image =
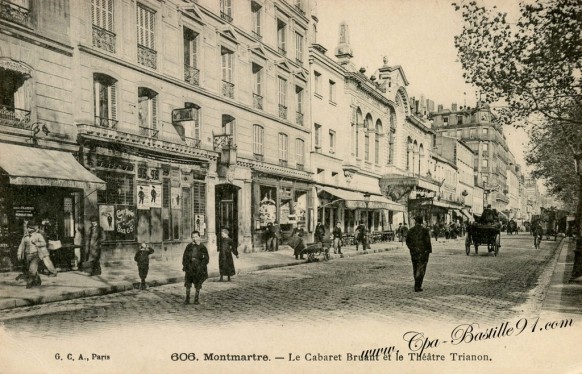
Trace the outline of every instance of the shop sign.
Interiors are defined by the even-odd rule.
[[[132,234],[135,230],[135,213],[131,208],[127,207],[118,207],[115,213],[115,225],[116,229],[115,231],[119,234],[124,235],[128,235]]]
[[[101,228],[105,231],[114,231],[114,220],[115,214],[113,205],[99,205],[99,219],[100,217],[99,223]]]
[[[13,207],[15,217],[31,218],[34,216],[34,212],[35,208],[31,206],[16,206],[18,207]]]

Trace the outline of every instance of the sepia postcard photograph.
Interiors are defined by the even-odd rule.
[[[0,373],[500,373],[582,373],[582,0],[0,0]]]

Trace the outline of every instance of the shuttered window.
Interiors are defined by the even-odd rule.
[[[155,50],[155,44],[154,39],[155,33],[155,12],[152,10],[138,3],[137,8],[137,40],[138,44],[153,50]]]
[[[113,0],[92,0],[92,24],[101,28],[109,31],[113,31]]]

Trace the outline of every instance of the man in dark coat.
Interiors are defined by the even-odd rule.
[[[209,262],[209,255],[207,249],[200,241],[200,233],[197,231],[193,231],[191,235],[192,243],[189,243],[184,251],[182,265],[183,263],[183,270],[185,273],[185,277],[186,297],[185,302],[187,305],[190,301],[191,287],[194,283],[195,291],[195,297],[194,304],[199,304],[199,293],[203,283],[208,277],[207,266]]]
[[[363,250],[367,250],[366,233],[366,229],[365,225],[361,222],[360,223],[355,229],[356,233],[356,251],[358,251],[359,244],[362,244]]]
[[[140,287],[141,291],[146,289],[146,283],[145,281],[149,271],[149,256],[155,252],[152,248],[148,247],[146,243],[141,243],[139,248],[134,257],[134,259],[137,263],[138,267],[138,271],[141,282]]]
[[[91,225],[87,239],[87,247],[88,257],[87,261],[83,263],[83,270],[92,276],[97,275],[101,275],[101,267],[100,263],[101,249],[102,242],[104,241],[104,233],[103,229],[99,225],[99,221],[97,216],[90,217]]]
[[[429,258],[429,256],[432,251],[431,239],[429,230],[422,226],[423,218],[419,216],[415,218],[415,226],[409,230],[406,240],[407,247],[409,248],[413,267],[413,272],[415,283],[414,289],[416,293],[423,291],[422,284]]]
[[[315,242],[318,243],[323,242],[325,238],[325,226],[320,222],[318,222],[315,229],[314,238]]]
[[[233,241],[229,236],[229,231],[225,227],[221,231],[221,235],[220,244],[218,249],[219,255],[219,267],[220,277],[219,281],[223,281],[223,276],[227,276],[227,280],[231,282],[231,276],[235,275],[235,268],[233,258],[233,252],[238,259],[238,252],[236,246]]]

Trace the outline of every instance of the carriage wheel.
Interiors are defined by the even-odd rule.
[[[496,239],[495,237],[494,251],[494,255],[497,256],[499,251],[500,245],[500,234],[497,234]]]

